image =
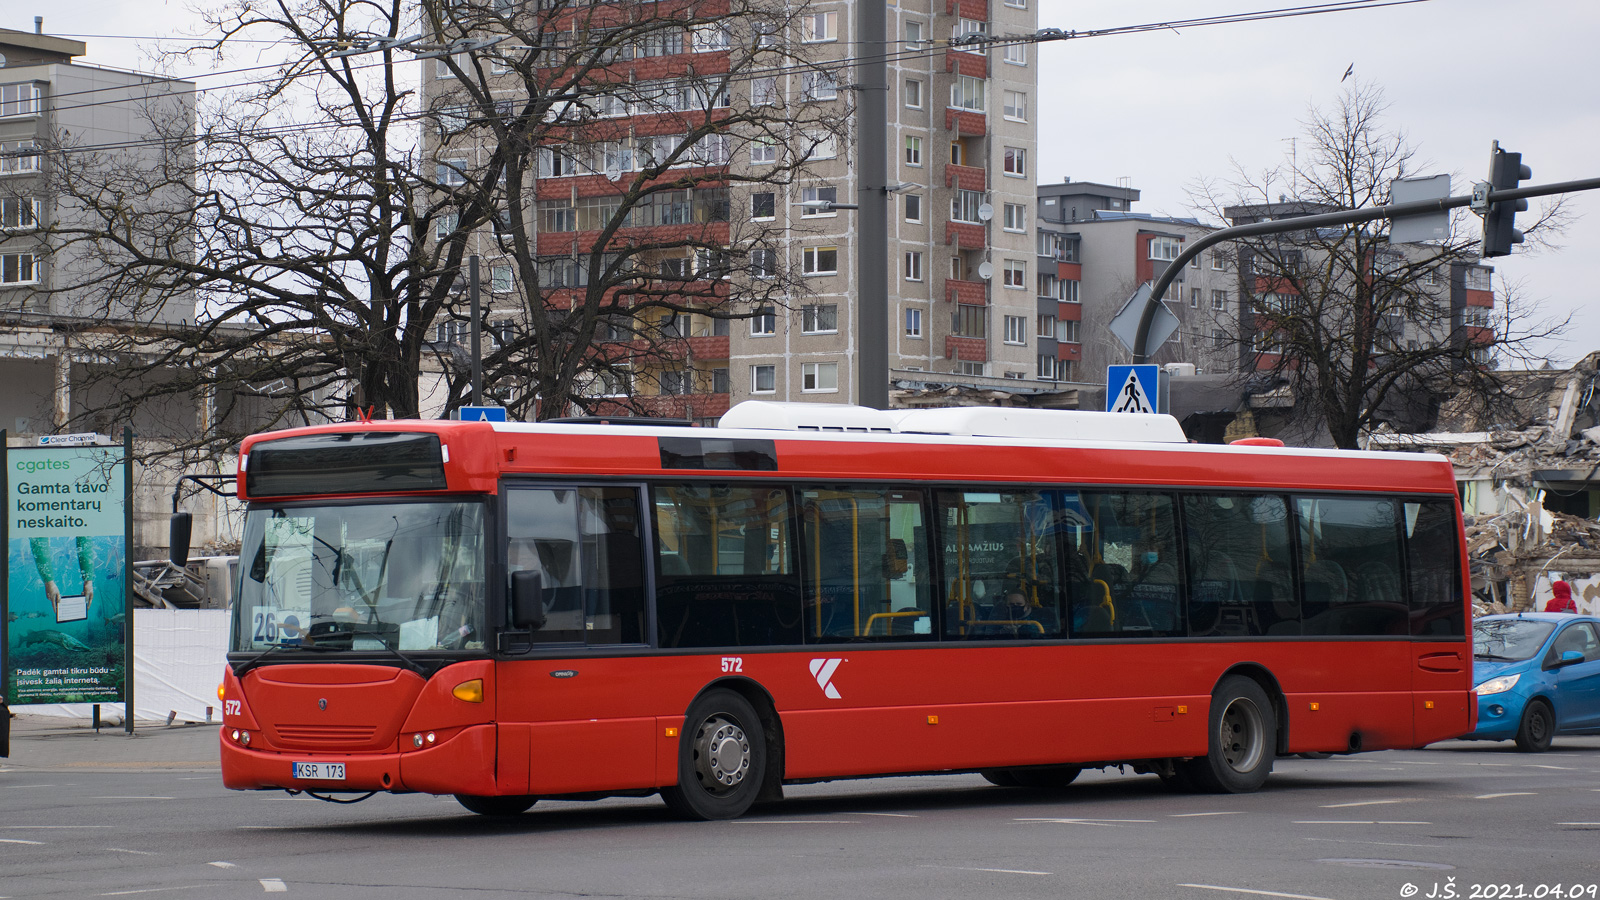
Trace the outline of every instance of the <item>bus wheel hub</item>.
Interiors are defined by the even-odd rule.
[[[715,720],[710,724],[711,729],[702,758],[702,770],[705,775],[724,786],[731,787],[742,781],[750,765],[750,746],[746,735],[738,725],[724,720]]]

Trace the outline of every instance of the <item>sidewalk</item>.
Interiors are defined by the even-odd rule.
[[[218,738],[219,724],[166,726],[160,723],[136,723],[134,735],[126,734],[121,724],[102,727],[97,734],[88,719],[76,720],[19,713],[11,722],[10,758],[0,758],[0,772],[68,770],[79,771],[147,769],[217,771],[219,757]]]

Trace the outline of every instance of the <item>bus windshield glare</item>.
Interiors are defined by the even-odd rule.
[[[484,509],[480,502],[397,502],[353,505],[255,507],[247,514],[241,551],[242,589],[236,601],[230,650],[249,652],[273,648],[362,651],[482,650],[485,646]]]

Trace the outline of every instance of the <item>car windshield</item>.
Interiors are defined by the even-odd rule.
[[[1477,658],[1495,660],[1528,660],[1537,653],[1556,626],[1553,622],[1528,619],[1510,618],[1505,619],[1481,620],[1473,624],[1474,653]]]
[[[247,513],[241,552],[241,589],[235,603],[231,647],[235,651],[300,649],[341,651],[481,650],[484,646],[484,513],[482,504],[458,502],[403,502],[317,506],[256,506]]]

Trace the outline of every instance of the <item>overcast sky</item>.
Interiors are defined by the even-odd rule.
[[[1428,165],[1411,174],[1452,174],[1454,194],[1469,194],[1473,182],[1486,179],[1491,141],[1522,154],[1537,184],[1600,176],[1600,105],[1592,95],[1600,70],[1592,44],[1600,32],[1600,5],[1589,0],[1431,0],[1411,5],[1259,22],[1040,44],[1040,95],[1040,181],[1079,180],[1112,183],[1126,175],[1143,196],[1133,209],[1156,214],[1193,215],[1185,188],[1201,176],[1227,178],[1235,161],[1254,174],[1285,159],[1310,106],[1335,108],[1346,68],[1387,94],[1389,126],[1404,131]],[[1594,260],[1600,248],[1600,192],[1572,195],[1568,207],[1581,216],[1559,241],[1563,248],[1492,260],[1493,267],[1549,312],[1575,317],[1566,340],[1538,348],[1559,365],[1600,349],[1600,325]],[[1078,31],[1302,5],[1311,0],[1040,0],[1040,26]]]
[[[1430,165],[1413,174],[1450,173],[1458,195],[1486,176],[1491,140],[1522,153],[1538,183],[1600,176],[1600,105],[1592,96],[1600,71],[1592,43],[1600,33],[1600,4],[1588,0],[1429,0],[1411,5],[1269,21],[1050,43],[1038,46],[1040,181],[1085,180],[1112,183],[1125,175],[1143,194],[1136,211],[1192,216],[1185,187],[1201,177],[1226,178],[1236,162],[1253,173],[1282,160],[1311,105],[1333,108],[1341,92],[1341,77],[1353,63],[1356,77],[1383,88],[1390,103],[1388,124],[1405,132]],[[1498,274],[1519,283],[1521,292],[1554,314],[1574,314],[1567,340],[1540,347],[1555,363],[1570,362],[1600,347],[1600,321],[1592,259],[1600,249],[1600,192],[1572,196],[1569,207],[1581,216],[1561,240],[1563,248],[1493,261]],[[78,0],[69,16],[40,1],[11,0],[0,15],[0,27],[33,31],[33,15],[44,14],[47,34],[87,34],[88,62],[145,69],[141,42],[108,36],[169,34],[193,21],[186,2],[175,0]],[[1316,0],[1031,0],[1039,5],[1040,26],[1077,31],[1304,5]]]

